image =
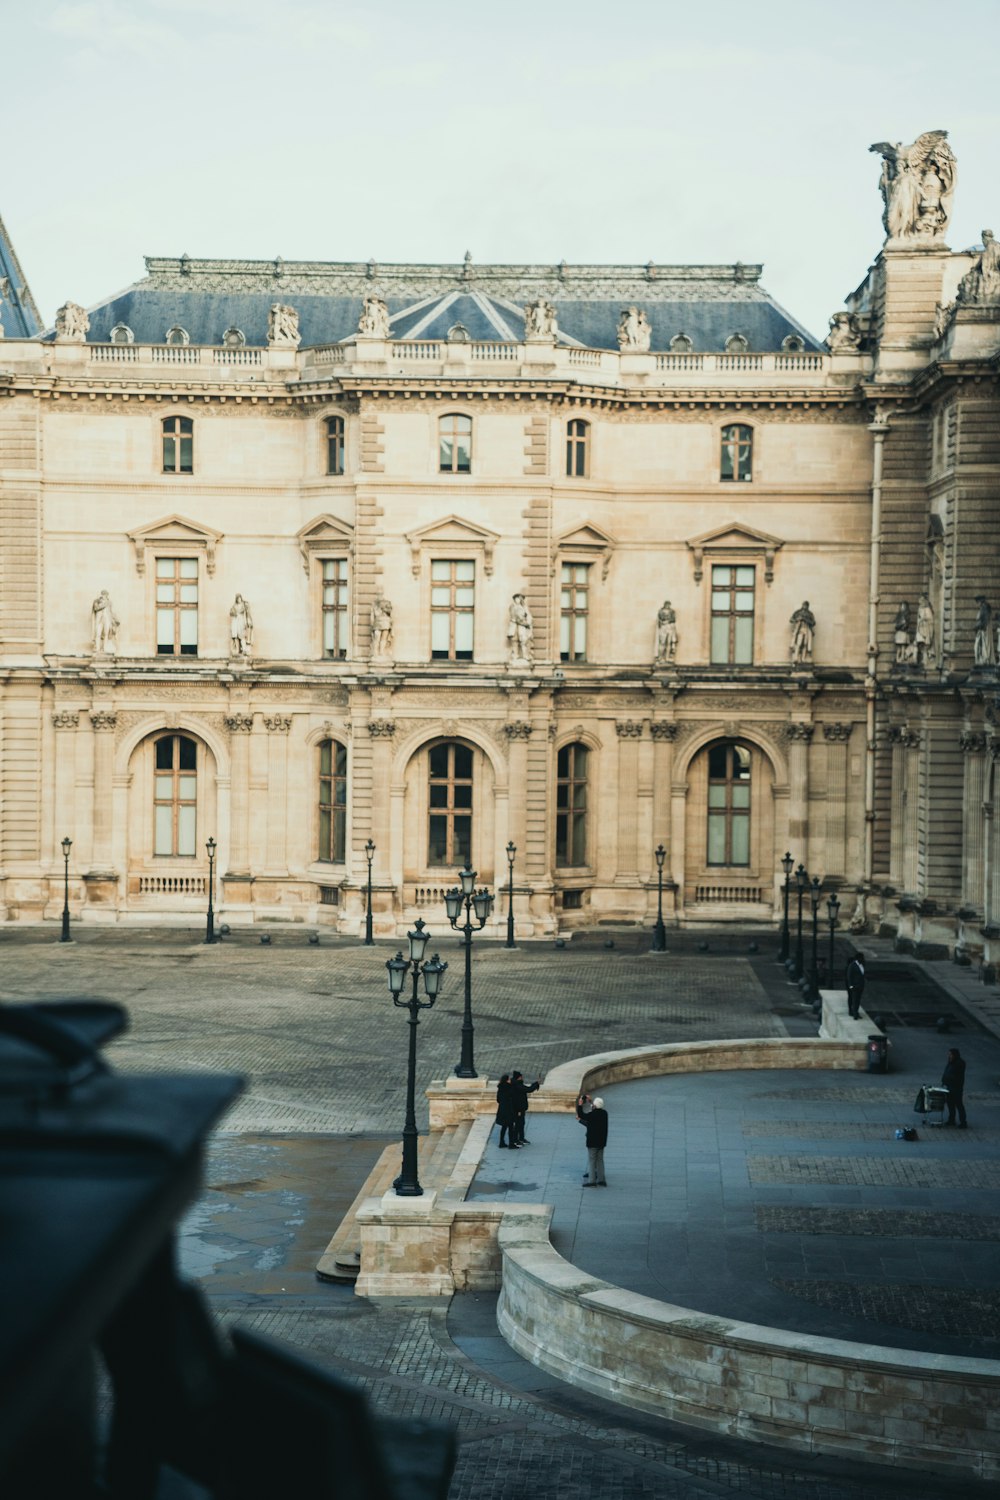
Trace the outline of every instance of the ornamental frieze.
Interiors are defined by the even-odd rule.
[[[966,754],[981,753],[986,747],[986,734],[979,732],[963,731],[960,736],[959,742],[961,750]]]
[[[231,733],[249,733],[253,731],[254,719],[253,714],[233,713],[224,717],[224,723],[227,730]]]
[[[371,738],[390,738],[396,734],[396,722],[387,718],[371,719],[368,724],[368,731]]]
[[[824,723],[822,727],[824,739],[828,742],[837,743],[847,742],[851,736],[853,728],[852,723],[838,722]]]
[[[810,743],[813,737],[815,726],[811,724],[796,722],[785,724],[784,731],[784,736],[789,743],[801,742]]]
[[[291,715],[264,715],[263,721],[268,731],[274,734],[284,734],[289,732],[292,721]]]
[[[110,710],[91,710],[89,715],[94,732],[111,732],[116,728],[118,721],[118,715],[116,711]]]
[[[650,726],[651,734],[654,741],[674,742],[677,738],[680,726],[675,722],[653,721]]]
[[[76,711],[69,711],[66,710],[53,712],[52,717],[53,726],[57,729],[74,729],[78,727],[80,717],[80,713]]]
[[[616,731],[619,738],[626,739],[638,739],[643,736],[643,720],[627,720],[625,721],[616,721]]]
[[[503,732],[511,742],[519,739],[527,741],[532,733],[532,725],[526,720],[514,720],[503,725]]]

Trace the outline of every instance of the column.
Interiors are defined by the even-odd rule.
[[[901,738],[904,732],[900,725],[889,726],[888,737],[891,747],[890,837],[890,883],[898,890],[904,889],[905,876],[906,798],[905,774],[906,768],[906,751]]]
[[[117,714],[111,710],[98,709],[89,711],[94,735],[93,841],[90,875],[114,875],[112,859],[113,797],[112,781],[114,750],[114,734],[117,724]]]
[[[678,878],[674,872],[675,842],[673,828],[672,789],[674,746],[679,727],[675,722],[653,721],[651,725],[653,749],[652,822],[647,864],[650,870],[650,879],[655,881],[657,877],[654,852],[661,843],[667,851],[664,867],[664,911],[672,909],[677,902],[670,895]]]
[[[916,731],[903,730],[903,739],[906,771],[905,776],[906,795],[903,870],[905,892],[916,894],[919,888],[919,852],[920,799],[919,795],[920,773],[921,735]]]
[[[377,849],[373,858],[372,893],[373,921],[378,929],[378,916],[393,918],[395,882],[392,874],[390,854],[394,847],[390,791],[394,738],[397,726],[393,719],[382,716],[371,718],[368,724],[370,789],[369,835]],[[404,863],[403,839],[401,830],[399,847],[395,850],[399,867],[399,910],[402,911],[402,870]],[[356,855],[358,877],[367,882],[367,859]],[[351,832],[356,850],[359,846],[361,830],[355,827]],[[355,739],[355,750],[359,742]]]
[[[248,877],[250,873],[249,842],[250,757],[250,737],[254,722],[252,713],[236,712],[225,717],[225,725],[231,736],[231,831],[229,869],[224,877]]]
[[[808,752],[814,729],[811,723],[793,722],[786,725],[786,737],[788,744],[789,800],[788,821],[788,848],[797,862],[809,867],[809,835],[808,802],[809,795]]]
[[[643,721],[616,721],[616,730],[619,741],[618,768],[618,844],[616,868],[616,882],[631,884],[638,879],[638,854],[637,841],[638,819],[638,777],[639,743],[643,733]]]
[[[287,757],[288,734],[293,720],[287,715],[265,715],[264,723],[268,732],[268,777],[265,873],[274,876],[287,875],[286,831],[287,827]]]
[[[55,732],[54,766],[55,776],[54,799],[54,824],[51,857],[55,863],[61,854],[61,839],[68,836],[74,841],[74,861],[77,857],[76,800],[75,792],[76,770],[76,737],[80,716],[78,711],[54,711],[51,717]]]

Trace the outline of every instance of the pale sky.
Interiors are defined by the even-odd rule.
[[[882,240],[875,140],[911,140],[925,129],[946,128],[959,163],[950,245],[957,250],[978,242],[983,225],[1000,229],[999,0],[757,0],[633,0],[627,4],[558,0],[365,0],[0,0],[4,58],[5,159],[0,209],[45,320],[67,298],[89,306],[142,277],[144,254],[329,260],[460,261],[467,249],[478,262],[764,263],[763,286],[816,335],[863,276]]]

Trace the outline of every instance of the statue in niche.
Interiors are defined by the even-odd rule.
[[[509,659],[511,663],[531,663],[533,655],[533,619],[522,592],[514,595],[508,611],[507,637],[509,644]]]
[[[855,315],[845,311],[835,312],[830,321],[830,329],[826,341],[828,349],[832,352],[856,352],[861,346],[861,333]]]
[[[646,352],[650,349],[652,328],[646,312],[634,305],[622,310],[617,328],[617,339],[620,350],[631,352]]]
[[[383,595],[379,593],[371,607],[370,619],[371,625],[371,658],[376,659],[389,659],[391,655],[393,632],[393,608],[391,602]]]
[[[86,309],[79,305],[68,301],[57,310],[55,322],[56,336],[57,341],[84,343],[91,324]]]
[[[947,141],[947,131],[936,130],[923,133],[912,145],[886,142],[875,143],[869,149],[882,155],[883,163],[879,186],[884,201],[883,224],[889,240],[925,240],[942,238],[947,228],[955,186],[956,160]]]
[[[924,593],[919,598],[917,610],[913,646],[915,660],[917,665],[924,666],[932,662],[935,654],[935,621],[934,610],[928,595]]]
[[[292,306],[276,303],[271,306],[269,313],[267,338],[269,346],[283,346],[297,348],[301,340],[298,312]]]
[[[983,249],[973,265],[960,281],[956,299],[961,304],[979,304],[1000,302],[1000,246],[991,230],[982,230]]]
[[[387,340],[390,336],[389,310],[386,303],[376,292],[364,296],[362,311],[358,323],[358,333],[365,337]]]
[[[117,638],[120,622],[116,616],[107,590],[102,590],[92,604],[92,636],[94,653],[115,655],[117,650]]]
[[[909,662],[911,649],[909,610],[908,603],[904,600],[899,603],[894,622],[894,632],[895,662],[898,666]]]
[[[985,596],[979,595],[974,597],[978,607],[975,624],[974,647],[974,666],[979,667],[992,667],[996,665],[996,652],[992,619],[992,609]]]
[[[678,635],[675,612],[670,601],[666,599],[657,614],[655,657],[655,665],[672,665],[675,660],[678,643]]]
[[[793,665],[802,665],[811,663],[812,659],[816,620],[809,606],[809,601],[805,600],[801,606],[793,614],[790,619],[792,630],[790,647],[791,661]]]
[[[536,300],[526,305],[524,310],[525,332],[525,340],[554,340],[558,331],[556,310],[553,304],[541,296]]]
[[[232,656],[250,656],[253,640],[253,622],[249,604],[241,594],[237,594],[229,613],[230,619],[230,652]]]

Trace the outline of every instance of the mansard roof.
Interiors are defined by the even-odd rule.
[[[667,350],[676,335],[686,335],[697,352],[722,351],[731,335],[742,334],[752,351],[777,351],[788,334],[800,336],[810,351],[821,347],[759,284],[760,265],[689,266],[475,265],[468,258],[461,265],[435,265],[200,260],[183,258],[147,258],[145,279],[90,309],[90,342],[106,342],[115,325],[126,324],[140,343],[162,343],[169,328],[181,326],[194,344],[219,344],[226,329],[238,327],[252,346],[265,344],[269,308],[276,300],[296,307],[304,346],[348,341],[356,330],[364,296],[376,292],[388,303],[392,339],[444,339],[456,323],[474,340],[518,343],[524,339],[524,305],[543,296],[556,305],[560,344],[615,350],[621,309],[633,304],[645,309],[652,326],[652,349]]]
[[[0,218],[0,318],[5,336],[17,338],[32,338],[41,331],[42,325],[34,300],[5,225]]]

